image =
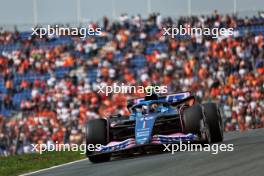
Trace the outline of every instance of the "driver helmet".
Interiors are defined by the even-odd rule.
[[[148,107],[147,105],[143,105],[142,108],[142,113],[145,114],[147,113]]]

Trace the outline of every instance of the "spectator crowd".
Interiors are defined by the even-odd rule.
[[[102,36],[92,36],[82,39],[78,37],[60,36],[48,36],[41,39],[34,36],[23,37],[21,32],[0,31],[0,46],[20,46],[12,50],[1,50],[0,55],[0,82],[4,85],[0,89],[0,112],[9,112],[0,114],[0,155],[18,154],[30,152],[31,148],[30,144],[55,143],[72,143],[81,144],[84,140],[84,126],[89,119],[99,118],[114,114],[128,115],[126,104],[127,99],[145,96],[139,93],[129,94],[112,94],[108,96],[98,92],[98,85],[111,85],[116,82],[123,83],[127,85],[164,85],[168,86],[169,93],[189,90],[195,94],[199,101],[215,101],[220,104],[224,118],[225,131],[244,130],[264,127],[264,18],[259,17],[245,18],[228,15],[220,15],[216,12],[209,16],[202,16],[182,17],[176,20],[169,18],[162,18],[160,14],[152,14],[145,20],[139,15],[129,17],[125,13],[116,20],[112,22],[105,16],[101,23],[93,23],[92,26],[102,28]],[[173,38],[162,35],[163,27],[180,25],[195,27],[215,27],[234,28],[235,32],[233,36],[214,38],[207,36],[180,36]],[[18,94],[26,96],[17,101]],[[263,29],[255,32],[253,29]]]

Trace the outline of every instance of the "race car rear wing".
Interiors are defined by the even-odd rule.
[[[176,105],[182,102],[186,101],[190,99],[194,99],[195,101],[195,97],[191,94],[191,92],[187,91],[189,92],[183,92],[172,94],[164,95],[159,97],[158,100],[163,100],[173,105]],[[127,106],[131,106],[130,107],[141,102],[145,100],[145,98],[136,98],[138,99],[133,99],[129,100],[128,99]]]

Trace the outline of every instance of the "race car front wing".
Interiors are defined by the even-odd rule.
[[[179,133],[174,133],[176,134],[164,135],[156,135],[152,136],[151,140],[147,143],[144,145],[166,144],[177,143],[181,141],[183,142],[192,141],[198,141],[199,139],[197,135],[191,133],[187,134]],[[95,150],[99,153],[106,153],[115,152],[117,151],[129,149],[134,147],[139,146],[134,138],[130,138],[123,141],[113,141],[106,145],[103,145]]]

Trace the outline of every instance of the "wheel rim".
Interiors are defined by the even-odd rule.
[[[202,131],[201,129],[201,135],[203,140],[208,143],[211,143],[211,138],[210,131],[207,124],[206,125],[206,121],[207,120],[203,119],[201,121],[201,127]]]

